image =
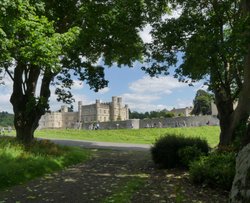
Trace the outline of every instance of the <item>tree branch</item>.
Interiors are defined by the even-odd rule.
[[[8,68],[5,67],[5,70],[11,79],[13,81],[14,81],[14,77],[13,76],[8,69]]]

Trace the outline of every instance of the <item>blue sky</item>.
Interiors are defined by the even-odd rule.
[[[190,87],[185,83],[177,82],[179,81],[171,76],[164,76],[156,78],[151,78],[147,75],[140,69],[141,65],[136,62],[133,68],[124,67],[122,68],[113,67],[106,70],[106,77],[109,81],[109,86],[97,93],[90,91],[87,85],[81,90],[76,90],[76,95],[83,98],[78,98],[84,102],[85,104],[92,103],[96,100],[94,99],[99,99],[104,102],[110,101],[112,96],[122,96],[124,104],[128,104],[132,111],[137,111],[142,112],[156,110],[169,109],[182,107],[191,106],[197,90],[202,86],[202,83],[196,83],[194,87]]]
[[[110,102],[112,96],[122,96],[124,104],[128,104],[131,110],[141,112],[166,109],[170,110],[175,107],[176,108],[191,106],[197,90],[202,88],[202,82],[194,84],[193,88],[187,85],[189,84],[182,83],[171,76],[164,76],[157,78],[151,78],[140,69],[141,65],[139,62],[135,62],[133,68],[125,67],[119,68],[114,65],[114,66],[105,70],[106,79],[109,81],[108,87],[101,90],[97,93],[89,89],[89,86],[83,83],[76,81],[72,89],[72,92],[76,101],[73,105],[75,110],[77,110],[77,102],[82,100],[83,104],[93,104],[97,98],[104,102]],[[12,107],[9,101],[12,89],[12,83],[6,75],[5,85],[0,85],[0,111],[7,111],[11,113],[13,112]],[[152,40],[149,33],[151,29],[151,26],[147,26],[139,33],[144,42],[149,42]],[[53,93],[53,87],[52,89],[52,94],[50,100],[50,106],[52,111],[58,110],[63,103],[56,102],[56,97]]]
[[[161,110],[165,108],[169,110],[175,107],[176,108],[191,106],[197,90],[202,87],[202,83],[196,83],[192,88],[185,83],[177,82],[179,81],[171,76],[163,76],[156,78],[151,78],[140,69],[141,65],[139,63],[135,63],[133,68],[125,67],[119,68],[114,66],[105,70],[106,79],[109,80],[109,86],[96,93],[88,88],[90,87],[84,83],[80,83],[79,81],[75,81],[72,92],[76,101],[74,105],[74,110],[77,110],[77,102],[82,100],[83,104],[93,104],[97,98],[104,102],[110,102],[112,96],[122,96],[124,104],[128,104],[131,110],[142,112],[156,110]],[[5,79],[6,85],[0,85],[0,111],[4,111],[13,112],[9,99],[11,94],[12,86],[11,80]],[[63,103],[56,101],[56,97],[53,93],[53,87],[52,90],[52,95],[50,99],[50,105],[52,111],[58,110]]]

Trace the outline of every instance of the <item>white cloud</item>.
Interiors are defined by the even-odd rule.
[[[78,90],[83,88],[83,82],[78,80],[75,80],[73,81],[72,90]]]
[[[110,88],[109,87],[105,87],[105,88],[99,90],[98,93],[100,94],[104,94],[110,91]]]
[[[130,109],[142,112],[147,111],[167,109],[169,110],[173,108],[173,106],[162,104],[157,104],[157,102],[161,101],[166,96],[171,94],[178,89],[189,86],[187,85],[189,84],[179,82],[178,80],[172,77],[168,76],[163,77],[163,76],[156,78],[157,77],[152,78],[148,76],[144,76],[143,78],[136,81],[130,84],[129,85],[129,90],[132,92],[128,93],[125,93],[121,95],[124,99],[124,102],[129,105]],[[180,105],[182,104],[179,101]],[[190,102],[187,103],[190,104]]]
[[[148,43],[152,42],[152,37],[150,33],[152,29],[152,26],[148,24],[143,28],[144,29],[140,31],[139,34],[142,39],[144,43]]]
[[[0,111],[8,111],[6,112],[12,113],[13,111],[12,104],[11,106],[10,99],[11,95],[13,86],[13,84],[12,80],[8,77],[7,77],[5,78],[4,79],[4,84],[2,85],[0,85],[0,93],[1,91],[0,98]]]
[[[156,77],[150,78],[152,77],[146,76],[134,82],[129,85],[129,89],[134,92],[142,94],[147,94],[151,95],[152,93],[155,94],[171,94],[174,89],[183,87],[187,86],[187,84],[179,82],[178,80],[174,78],[169,76],[161,77],[156,78]]]
[[[158,104],[144,103],[139,103],[141,104],[135,103],[127,103],[129,107],[132,111],[144,112],[149,111],[154,111],[161,110],[165,109],[170,110],[174,107],[172,106],[171,106],[160,104],[156,105]]]
[[[11,104],[10,102],[10,98],[11,94],[9,93],[5,94],[1,94],[0,97],[0,112],[5,111],[10,112],[8,113],[13,113],[13,109]]]
[[[193,101],[189,100],[184,100],[179,98],[178,100],[177,98],[177,102],[176,106],[177,108],[181,108],[193,106]]]
[[[137,104],[146,103],[150,103],[156,101],[160,99],[160,96],[158,95],[150,95],[134,93],[126,93],[122,95],[122,98],[124,98],[124,102],[127,103],[133,103]]]
[[[180,8],[175,9],[177,10],[173,10],[173,8],[170,14],[166,14],[162,16],[162,19],[163,21],[167,19],[175,18],[175,19],[179,17],[180,17],[181,13],[182,13],[182,9]]]

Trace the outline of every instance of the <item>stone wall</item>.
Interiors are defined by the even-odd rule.
[[[120,121],[116,121],[102,122],[98,123],[99,125],[99,129],[127,129],[131,128],[135,129],[139,129],[139,123],[140,125],[139,119],[129,119],[131,120]],[[83,125],[83,129],[94,129],[96,125],[96,123],[84,123]]]
[[[135,129],[144,128],[158,127],[162,128],[183,127],[192,127],[211,125],[219,125],[219,120],[214,116],[195,116],[191,117],[183,117],[169,118],[149,119],[140,120],[138,119],[132,119],[124,121],[119,121],[101,122],[99,123],[100,129],[118,129],[131,128]],[[94,125],[90,123],[84,123],[83,125],[83,129],[93,129]]]
[[[140,120],[140,128],[157,127],[169,128],[170,127],[189,127],[196,126],[215,125],[219,125],[219,121],[217,117],[216,116],[212,116],[208,115],[206,116],[198,116],[180,117],[170,118],[152,119],[148,119]]]

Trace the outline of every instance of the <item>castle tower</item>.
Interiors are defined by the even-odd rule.
[[[116,115],[118,103],[118,99],[115,95],[114,97],[113,95],[112,100],[110,108],[110,120],[112,121],[116,121],[117,119],[117,115]]]
[[[64,113],[68,112],[68,107],[66,105],[62,105],[61,108],[61,112],[65,112]]]
[[[125,120],[128,120],[129,118],[129,108],[127,104],[125,105],[125,109],[126,115]]]
[[[82,120],[82,103],[80,100],[78,103],[78,121],[81,122]]]
[[[99,115],[100,117],[99,113],[100,105],[100,100],[96,100],[96,120],[98,123],[99,120]]]

